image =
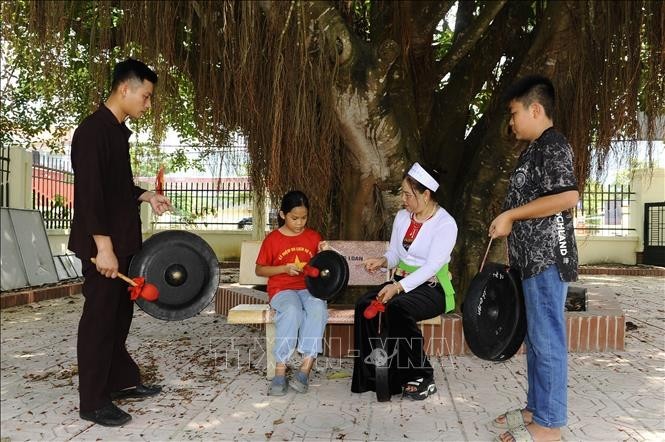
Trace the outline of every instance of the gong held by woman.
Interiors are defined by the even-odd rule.
[[[433,375],[433,369],[424,351],[423,337],[416,322],[438,316],[454,309],[454,290],[451,283],[448,265],[457,234],[457,226],[451,215],[436,203],[435,194],[439,186],[436,172],[414,163],[402,180],[401,195],[404,208],[395,215],[388,251],[382,257],[367,259],[364,264],[367,271],[374,272],[384,267],[395,271],[391,281],[372,289],[357,301],[355,309],[355,346],[357,353],[354,362],[352,392],[378,391],[385,386],[377,385],[377,371],[378,363],[373,356],[378,345],[382,346],[380,354],[388,356],[388,385],[390,395],[402,393],[404,397],[416,400],[423,400],[436,391]],[[385,306],[379,314],[363,314],[369,306],[371,313],[376,312],[376,299]]]

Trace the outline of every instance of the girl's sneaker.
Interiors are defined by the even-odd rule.
[[[289,384],[288,379],[283,375],[281,376],[277,376],[273,377],[268,393],[269,396],[282,396],[287,393]]]
[[[305,373],[298,369],[293,377],[291,385],[293,389],[300,393],[305,393],[308,391],[309,381],[309,375]]]

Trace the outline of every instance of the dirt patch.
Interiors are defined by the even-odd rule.
[[[23,375],[23,378],[31,382],[38,381],[49,381],[56,387],[73,385],[73,377],[78,374],[78,368],[75,364],[68,368],[63,368],[33,373],[27,373]],[[64,381],[62,382],[56,382],[58,381]]]

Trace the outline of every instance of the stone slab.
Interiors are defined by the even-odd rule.
[[[327,242],[332,249],[345,257],[349,266],[349,286],[368,286],[379,285],[388,280],[389,278],[388,272],[383,270],[372,273],[367,272],[364,267],[364,261],[369,258],[381,257],[386,253],[388,243],[384,241],[342,241],[332,240]]]

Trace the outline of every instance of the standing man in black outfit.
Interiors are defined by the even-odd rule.
[[[146,386],[141,383],[139,368],[126,349],[126,342],[133,315],[133,303],[130,299],[126,284],[116,276],[120,273],[126,273],[132,256],[140,249],[142,242],[139,209],[141,201],[150,203],[154,212],[160,215],[171,207],[167,197],[140,188],[134,185],[130,162],[128,139],[132,133],[124,123],[127,118],[138,118],[150,108],[154,86],[157,82],[157,74],[141,62],[131,58],[115,65],[110,96],[95,112],[83,120],[73,135],[71,155],[74,174],[74,215],[68,247],[82,260],[84,277],[83,290],[85,301],[78,331],[77,351],[79,378],[80,417],[105,426],[120,426],[131,420],[131,416],[112,403],[112,399],[131,397],[143,398],[161,393],[161,386]],[[91,258],[96,258],[96,264],[91,264]]]

